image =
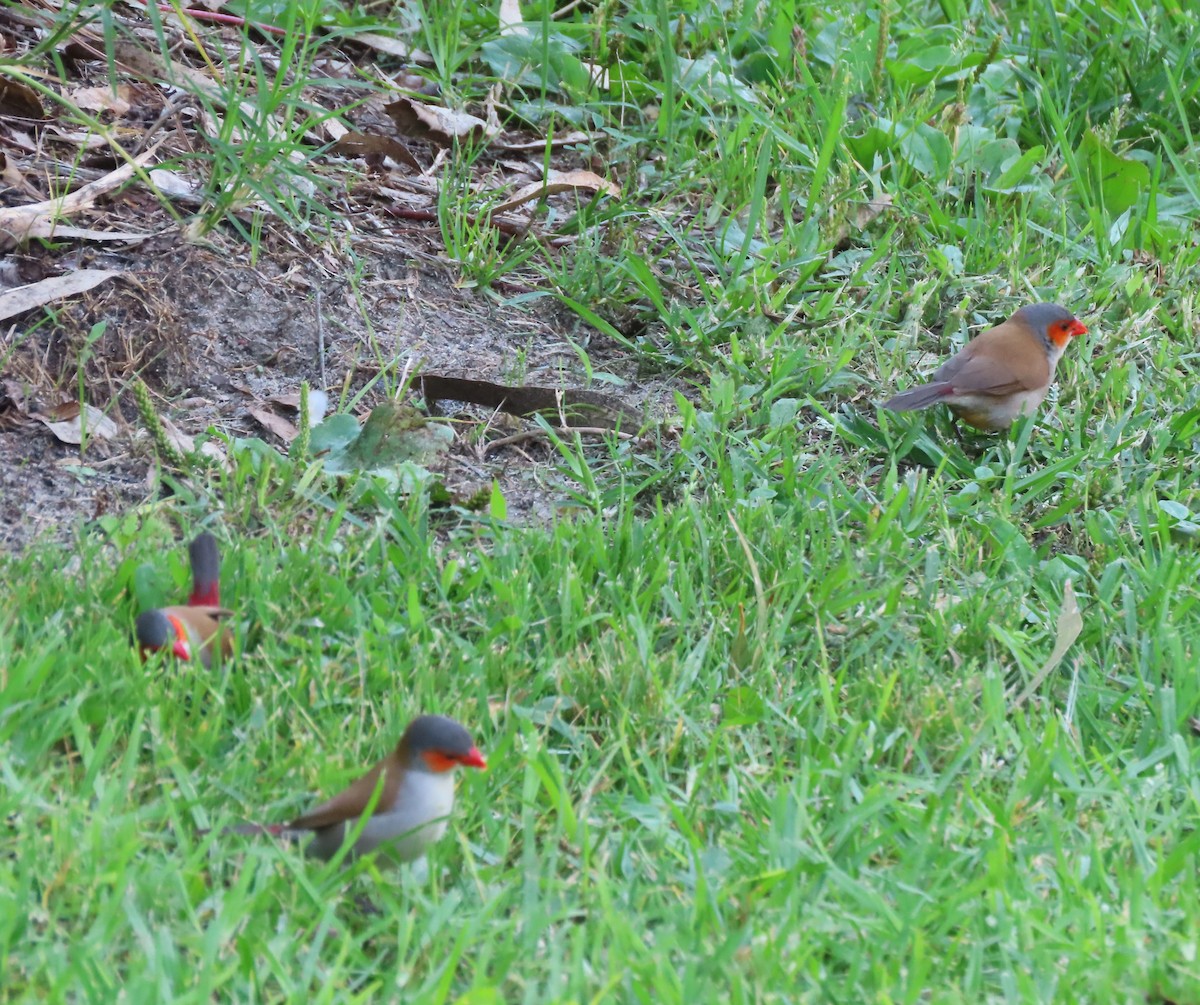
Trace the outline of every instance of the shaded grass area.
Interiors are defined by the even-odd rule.
[[[72,555],[47,545],[0,561],[14,602],[1,618],[0,936],[6,990],[58,999],[343,1001],[1199,1001],[1195,738],[1189,720],[1200,714],[1196,347],[1196,16],[1171,4],[1012,5],[1005,15],[947,2],[836,11],[796,4],[784,45],[774,21],[740,8],[719,22],[692,8],[598,9],[587,25],[603,38],[612,16],[656,116],[550,91],[545,104],[601,117],[650,183],[596,239],[536,265],[536,276],[620,340],[645,368],[688,373],[698,393],[677,400],[676,443],[599,445],[557,440],[546,484],[565,501],[553,527],[511,527],[498,497],[486,515],[441,510],[364,484],[338,493],[302,464],[245,452],[227,476],[166,476],[168,501],[82,530]],[[423,710],[452,714],[470,725],[492,768],[462,781],[454,828],[433,853],[430,873],[323,870],[276,846],[218,835],[234,821],[285,818],[347,782]],[[1095,334],[1071,346],[1054,401],[1006,437],[956,441],[943,418],[878,416],[871,405],[988,323],[1035,296],[1072,304]],[[225,598],[254,629],[238,662],[212,674],[136,661],[126,639],[138,599],[185,593],[182,537],[207,520],[226,543]],[[1067,578],[1083,607],[1083,633],[1031,704],[1011,701],[1050,654]],[[433,50],[447,82],[481,88],[489,55]],[[843,224],[865,199],[886,193],[895,207],[842,247]],[[720,54],[702,87],[682,63]],[[793,56],[751,69],[768,42]],[[467,21],[457,29],[472,45],[493,30]],[[380,915],[353,905],[367,891]]]

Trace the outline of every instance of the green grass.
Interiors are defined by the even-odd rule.
[[[677,443],[557,443],[557,466],[543,480],[564,503],[552,527],[510,526],[497,499],[485,514],[399,499],[369,481],[331,489],[317,470],[243,443],[231,474],[174,474],[166,501],[83,528],[70,551],[43,544],[0,562],[11,600],[0,620],[0,987],[14,1000],[430,1002],[1200,1002],[1197,742],[1188,718],[1200,715],[1199,399],[1197,393],[1199,18],[1174,2],[943,3],[884,4],[888,46],[878,49],[881,5],[782,4],[766,21],[756,7],[602,5],[539,28],[523,43],[498,41],[493,10],[416,8],[415,40],[434,55],[444,92],[474,101],[522,59],[554,69],[509,93],[511,107],[541,129],[582,118],[605,131],[622,202],[579,207],[576,247],[538,255],[476,240],[463,213],[475,151],[450,164],[439,212],[469,280],[484,284],[517,266],[618,339],[646,373],[684,375],[696,394],[677,398]],[[492,767],[463,779],[452,832],[433,852],[430,874],[324,869],[272,844],[219,835],[235,821],[286,819],[384,753],[410,718],[429,710],[468,722]],[[1092,329],[1060,365],[1057,400],[1007,436],[957,442],[943,416],[879,416],[873,404],[984,324],[1037,297],[1071,304]],[[211,674],[136,661],[126,637],[139,603],[185,592],[184,539],[206,520],[224,542],[226,598],[258,632],[236,664]],[[1012,701],[1050,655],[1068,578],[1082,606],[1082,634],[1030,703]],[[609,66],[620,88],[588,90],[578,59]],[[857,209],[884,194],[894,207],[860,230]],[[297,102],[295,83],[279,79],[273,95]],[[381,914],[354,906],[369,891]],[[330,171],[315,158],[292,173]]]

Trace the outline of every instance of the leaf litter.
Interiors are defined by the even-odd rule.
[[[42,392],[84,390],[73,417],[34,425],[0,394],[0,492],[31,505],[0,534],[0,545],[17,546],[44,529],[66,534],[71,520],[139,501],[158,487],[128,385],[138,375],[154,390],[167,437],[186,455],[206,430],[292,442],[299,431],[272,400],[327,372],[329,392],[365,396],[367,441],[325,458],[335,468],[363,465],[398,375],[400,360],[482,386],[559,395],[559,406],[589,392],[571,377],[581,346],[599,371],[621,377],[624,400],[609,407],[627,419],[667,411],[680,384],[670,379],[640,380],[635,360],[606,338],[579,329],[579,321],[549,298],[518,310],[462,289],[454,266],[447,265],[437,213],[447,149],[467,141],[486,147],[469,184],[479,199],[472,223],[555,248],[576,239],[570,225],[580,200],[620,198],[619,185],[596,168],[595,136],[581,130],[543,134],[502,125],[494,94],[480,109],[449,107],[419,75],[385,66],[406,44],[360,33],[331,41],[330,54],[367,53],[368,74],[410,93],[378,94],[350,107],[335,78],[361,72],[362,58],[325,60],[331,79],[304,86],[304,101],[329,109],[295,129],[281,113],[262,114],[246,77],[230,83],[249,45],[263,66],[279,66],[270,44],[254,45],[233,27],[117,8],[112,81],[103,37],[86,24],[73,25],[54,42],[59,56],[70,51],[73,79],[58,79],[48,58],[35,68],[38,79],[59,92],[61,103],[38,101],[39,117],[0,125],[6,179],[19,179],[0,203],[0,242],[19,254],[24,281],[0,292],[0,308],[13,324],[0,349],[4,378]],[[461,409],[447,422],[395,421],[377,440],[414,456],[391,463],[435,466],[451,492],[470,495],[497,482],[512,516],[544,520],[556,505],[533,468],[556,457],[549,446],[534,456],[494,436],[488,457],[466,441],[469,426],[502,433],[492,408],[460,393]],[[235,142],[299,142],[312,152],[334,142],[307,165],[340,206],[328,222],[352,227],[349,242],[303,245],[253,185],[236,194],[220,217],[197,152],[221,134]],[[31,45],[57,22],[51,5],[34,5],[6,20],[5,31]],[[77,434],[88,448],[109,453],[88,484],[104,492],[81,492],[79,477],[53,462],[79,466]],[[16,74],[6,78],[10,100],[32,112],[37,93]],[[229,225],[261,226],[253,248]],[[205,436],[200,449],[223,460],[219,441]],[[496,215],[524,205],[524,220]],[[101,321],[108,326],[93,344],[86,339]],[[389,194],[401,189],[406,205],[396,208]],[[346,174],[354,159],[368,172]],[[36,427],[51,435],[35,444]]]

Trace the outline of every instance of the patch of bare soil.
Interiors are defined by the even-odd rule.
[[[641,383],[618,347],[601,345],[549,299],[516,309],[454,285],[453,268],[402,240],[373,239],[344,257],[317,250],[299,252],[289,240],[267,238],[252,263],[245,248],[145,243],[88,264],[121,271],[121,276],[58,308],[53,323],[15,324],[0,347],[1,377],[29,411],[77,393],[80,360],[85,400],[117,423],[113,438],[92,440],[81,458],[80,447],[59,442],[42,421],[19,417],[0,392],[0,437],[0,546],[18,550],[40,534],[68,535],[76,523],[143,503],[155,486],[153,450],[137,435],[140,424],[128,381],[140,374],[155,394],[160,411],[185,432],[195,435],[211,426],[234,435],[259,437],[284,450],[286,446],[248,413],[251,408],[271,408],[271,396],[295,394],[302,379],[326,389],[335,405],[344,390],[352,395],[374,380],[359,410],[382,401],[404,372],[422,371],[514,384],[578,387],[584,384],[573,343],[587,349],[593,366],[629,380],[617,393],[622,401],[655,414],[669,407],[671,390],[664,384]],[[529,425],[477,408],[465,408],[453,450],[435,468],[453,493],[463,498],[498,481],[513,518],[544,519],[552,515],[558,495],[539,471],[555,455],[537,438],[485,452],[483,427],[490,427],[493,439]],[[54,263],[25,259],[22,267],[34,273],[53,271]],[[88,345],[89,334],[103,321],[104,333]]]
[[[239,436],[258,436],[280,448],[296,416],[271,397],[296,395],[302,380],[327,391],[336,409],[365,388],[360,416],[418,372],[551,389],[586,389],[580,350],[593,370],[619,378],[600,387],[639,413],[657,415],[670,406],[671,383],[640,383],[631,357],[584,326],[550,296],[507,307],[494,293],[460,289],[441,240],[439,194],[449,190],[464,230],[504,251],[514,242],[538,241],[539,253],[554,254],[603,224],[587,207],[622,197],[600,131],[538,133],[518,116],[505,115],[506,88],[493,87],[469,109],[449,106],[412,66],[402,41],[370,32],[338,32],[320,41],[321,56],[297,71],[282,63],[275,33],[250,32],[237,16],[120,6],[106,11],[106,31],[47,0],[32,0],[18,9],[0,6],[0,48],[19,57],[12,72],[0,71],[0,253],[0,315],[12,326],[0,335],[0,545],[15,550],[40,534],[65,535],[77,522],[136,505],[158,488],[131,388],[144,379],[161,415],[192,436],[211,427]],[[543,476],[555,456],[528,426],[478,405],[459,411],[448,401],[441,408],[456,418],[454,447],[435,465],[450,492],[463,499],[499,480],[511,517],[545,518],[563,491]],[[266,175],[330,211],[314,217],[327,236],[310,240],[288,231],[253,181]],[[253,110],[258,78],[249,67],[263,67],[295,86],[287,107]],[[102,414],[111,421],[80,449],[77,432]],[[355,89],[365,73],[375,86],[366,100]],[[456,162],[464,143],[482,153]],[[237,164],[228,162],[230,143],[241,143]]]

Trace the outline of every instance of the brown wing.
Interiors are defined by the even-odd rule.
[[[375,811],[391,809],[399,787],[401,771],[390,757],[380,762],[339,794],[288,824],[287,828],[316,830],[339,823],[355,821],[361,817],[374,794],[381,773],[386,771],[382,789]]]
[[[222,624],[223,619],[232,617],[234,612],[226,608],[213,606],[175,606],[163,609],[165,613],[183,623],[187,628],[191,643],[199,650],[199,659],[203,666],[210,667],[212,659],[211,649],[217,648],[224,658],[232,654],[233,642],[232,635]]]
[[[950,382],[956,392],[1002,395],[1045,387],[1050,379],[1049,363],[1043,351],[1030,351],[1030,333],[1006,323],[982,333],[942,366],[933,376],[933,380]]]

